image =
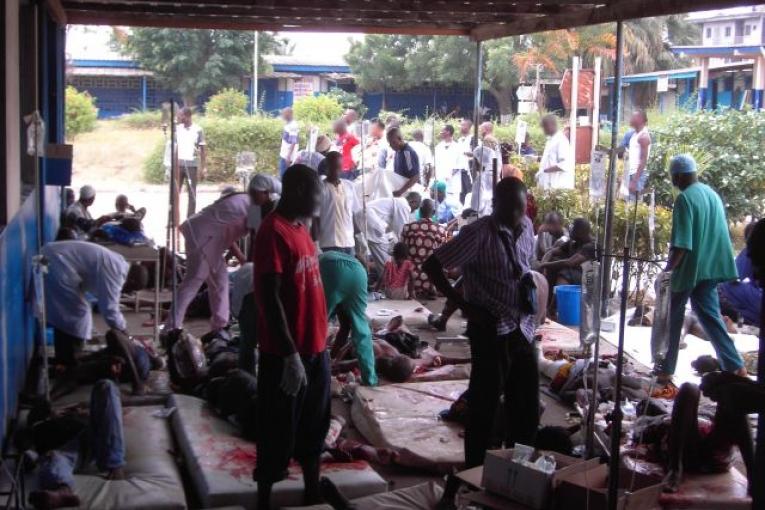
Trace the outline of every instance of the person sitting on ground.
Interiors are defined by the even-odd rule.
[[[125,478],[125,443],[124,439],[122,405],[118,386],[111,380],[105,379],[97,382],[91,393],[89,412],[73,410],[54,415],[49,403],[39,405],[31,410],[28,420],[35,449],[40,455],[38,473],[39,489],[30,494],[29,501],[37,509],[49,509],[79,506],[81,502],[75,491],[74,473],[77,467],[94,462],[99,470],[106,473],[107,480],[121,480]]]
[[[434,220],[443,225],[447,225],[455,219],[458,208],[454,203],[449,203],[447,200],[447,187],[446,182],[436,181],[432,187],[435,197],[435,203],[436,207]]]
[[[414,299],[415,294],[414,283],[414,264],[409,257],[409,250],[404,242],[399,242],[394,245],[393,252],[393,259],[386,262],[382,278],[380,278],[376,290],[383,292],[388,299]]]
[[[587,261],[595,259],[595,246],[592,238],[590,222],[583,218],[577,218],[572,222],[571,239],[552,249],[545,255],[538,267],[539,271],[544,273],[551,287],[558,285],[577,285],[581,283],[582,275],[581,265]]]
[[[112,219],[134,218],[140,220],[142,220],[145,216],[146,212],[146,208],[144,207],[137,209],[129,203],[127,196],[122,193],[115,198],[115,213],[112,213]]]
[[[543,222],[537,230],[537,237],[534,250],[534,259],[532,263],[535,269],[538,269],[546,254],[555,247],[559,240],[566,240],[567,233],[563,223],[563,218],[559,212],[552,211],[545,214]]]
[[[62,240],[49,243],[42,248],[41,252],[48,264],[48,271],[45,280],[45,294],[48,324],[53,326],[56,363],[69,367],[76,365],[76,356],[86,340],[92,337],[92,307],[86,296],[87,292],[94,294],[98,302],[98,310],[110,329],[126,332],[127,324],[120,308],[120,297],[122,293],[145,287],[147,276],[146,269],[139,265],[130,266],[121,255],[97,244],[75,240]],[[69,229],[63,229],[59,236],[63,238],[73,235]]]
[[[408,224],[403,229],[401,238],[408,248],[410,257],[415,266],[415,291],[418,298],[431,299],[435,297],[436,291],[421,266],[436,249],[446,242],[446,229],[431,219],[435,209],[434,202],[428,198],[421,202],[419,220]]]
[[[102,216],[95,220],[88,209],[94,202],[96,194],[95,189],[89,185],[85,185],[80,188],[80,194],[79,199],[67,208],[64,214],[65,221],[64,226],[73,229],[79,238],[87,236],[93,229],[105,223],[110,220],[110,216]]]
[[[753,265],[749,255],[749,250],[746,246],[738,255],[735,261],[738,272],[738,280],[723,283],[718,288],[720,296],[721,308],[723,314],[734,319],[740,317],[745,323],[760,327],[760,306],[762,302],[763,288],[755,278]],[[745,240],[749,239],[756,223],[751,222],[744,228]]]

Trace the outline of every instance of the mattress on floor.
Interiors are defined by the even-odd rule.
[[[356,390],[351,411],[351,417],[357,430],[374,446],[392,448],[400,451],[399,464],[421,468],[440,473],[450,472],[452,468],[464,464],[463,426],[440,420],[438,414],[449,407],[467,388],[467,381],[439,381],[398,384],[376,387],[360,387]]]
[[[537,328],[536,334],[541,336],[541,342],[540,349],[544,352],[561,350],[565,352],[576,351],[580,349],[579,331],[578,327],[570,328],[553,321],[549,320]],[[601,354],[606,354],[604,353],[601,348]]]
[[[169,375],[167,371],[152,370],[146,382],[146,392],[144,395],[136,396],[131,395],[132,387],[130,383],[120,383],[119,385],[122,395],[123,406],[164,405],[171,392],[169,385]],[[54,408],[61,408],[80,403],[89,403],[93,384],[86,384],[84,385],[79,385],[71,392],[57,398],[53,402]],[[51,382],[55,387],[55,381]]]
[[[404,323],[407,327],[415,329],[428,326],[427,319],[431,312],[421,303],[415,300],[396,300],[384,299],[384,300],[369,302],[367,305],[366,316],[371,325],[373,332],[386,327],[390,319],[396,316],[400,315],[404,318]]]
[[[184,395],[172,395],[168,404],[177,408],[171,419],[173,429],[201,504],[206,507],[240,505],[247,509],[256,509],[257,484],[251,478],[256,459],[256,449],[253,443],[242,438],[234,425],[214,415],[202,399]],[[364,461],[348,463],[322,464],[322,476],[327,476],[351,499],[387,491],[387,483]],[[301,504],[303,487],[302,475],[298,465],[290,465],[288,479],[273,485],[272,502],[274,507]]]
[[[443,489],[433,481],[406,488],[352,500],[355,510],[433,510],[443,495]],[[323,504],[304,507],[293,507],[293,510],[333,510],[330,505]],[[281,510],[291,510],[289,507]]]
[[[123,423],[126,453],[125,480],[105,480],[101,474],[75,474],[76,492],[81,500],[81,509],[105,510],[112,509],[128,510],[133,509],[179,510],[187,508],[185,495],[179,469],[171,453],[173,447],[170,427],[166,419],[153,416],[152,414],[165,408],[161,406],[145,406],[141,407],[123,407]]]

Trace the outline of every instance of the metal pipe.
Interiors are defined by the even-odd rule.
[[[471,145],[473,149],[477,146],[478,140],[478,127],[480,122],[481,98],[482,73],[483,61],[482,41],[476,41],[476,67],[474,99],[473,123],[474,133]]]
[[[178,167],[177,160],[177,133],[175,101],[171,99],[170,106],[170,205],[171,209],[170,213],[169,222],[171,231],[170,236],[171,273],[172,308],[177,306],[177,280],[176,276],[177,266],[176,254],[177,244],[177,227],[176,223],[177,213],[177,203],[178,199],[177,190]],[[174,318],[175,314],[171,309],[171,329],[176,329],[177,325]]]
[[[614,88],[612,107],[612,121],[611,144],[609,160],[609,171],[607,181],[604,228],[604,242],[602,247],[603,259],[601,278],[601,315],[606,316],[610,291],[610,282],[612,259],[609,255],[612,249],[613,239],[613,213],[616,181],[618,135],[621,117],[622,86],[624,66],[623,56],[624,46],[623,21],[618,21],[616,27],[616,33],[617,37]]]

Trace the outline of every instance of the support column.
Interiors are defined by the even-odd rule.
[[[141,77],[141,85],[142,103],[141,101],[142,107],[142,111],[146,111],[147,109],[147,78],[145,75]]]
[[[765,83],[765,57],[761,56],[758,56],[753,65],[752,90],[752,104],[754,110],[762,110],[765,106],[765,99],[764,95]]]
[[[709,57],[702,57],[701,64],[698,87],[698,110],[705,110],[708,97],[709,75]]]
[[[473,121],[474,133],[472,144],[473,149],[477,146],[478,140],[478,129],[481,119],[482,72],[483,58],[481,41],[476,41],[476,69],[475,80]]]
[[[595,148],[599,142],[599,129],[600,125],[599,120],[600,115],[601,83],[601,57],[597,56],[594,60],[594,81],[593,100],[592,123],[592,138],[591,150],[595,150]]]
[[[569,134],[570,148],[572,161],[576,164],[577,124],[578,96],[578,85],[580,63],[580,59],[577,55],[572,58],[572,73],[571,96],[570,100],[571,108],[569,119]]]

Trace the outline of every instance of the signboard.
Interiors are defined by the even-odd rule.
[[[311,96],[314,94],[313,80],[310,78],[306,79],[298,79],[294,80],[293,85],[293,97],[296,99],[300,97]]]
[[[669,89],[669,77],[666,75],[662,76],[657,77],[657,92],[661,93],[662,92],[667,92]]]
[[[594,102],[594,89],[595,73],[594,69],[580,69],[578,73],[578,88],[577,109],[589,109],[593,108]],[[561,99],[566,110],[569,110],[571,106],[571,95],[573,75],[571,70],[567,69],[564,74],[560,87]]]
[[[593,150],[590,165],[591,174],[590,172],[589,190],[590,200],[596,202],[605,195],[607,185],[606,180],[606,174],[607,152],[599,150]]]

